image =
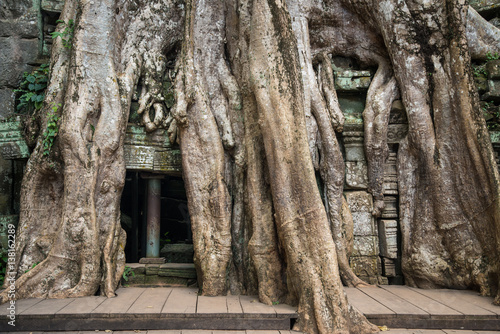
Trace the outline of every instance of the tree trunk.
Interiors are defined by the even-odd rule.
[[[497,254],[499,237],[498,174],[487,129],[480,113],[477,94],[471,76],[464,19],[468,9],[464,1],[436,3],[424,5],[409,0],[397,13],[393,12],[396,7],[395,2],[385,1],[380,3],[376,9],[382,32],[389,51],[406,109],[409,122],[409,135],[400,150],[399,161],[400,188],[403,241],[403,269],[408,283],[420,287],[479,288],[484,294],[496,293],[498,281],[498,258],[487,255]]]
[[[143,0],[138,2],[67,0],[61,19],[76,18],[74,42],[70,51],[56,39],[53,53],[52,76],[41,129],[48,125],[47,111],[58,104],[59,134],[49,156],[44,156],[42,134],[29,161],[23,183],[22,208],[18,233],[16,268],[20,273],[41,262],[18,278],[17,297],[63,297],[101,294],[112,296],[123,271],[125,235],[119,224],[119,208],[125,173],[122,147],[132,96],[140,83],[139,113],[148,132],[160,127],[167,128],[172,143],[180,141],[183,169],[193,232],[196,265],[201,293],[211,295],[258,292],[261,302],[299,302],[299,319],[295,328],[310,333],[371,333],[379,330],[349,305],[340,281],[355,286],[362,284],[349,267],[342,225],[350,217],[342,197],[344,166],[335,131],[342,131],[343,117],[338,104],[329,55],[357,57],[363,65],[379,67],[368,92],[364,118],[371,191],[375,199],[374,216],[383,210],[383,166],[387,153],[387,124],[391,102],[400,92],[407,111],[410,128],[408,138],[400,145],[399,170],[404,271],[409,284],[424,287],[477,287],[484,293],[498,293],[500,259],[486,256],[500,251],[498,173],[470,74],[467,41],[473,53],[481,54],[497,37],[495,30],[466,39],[466,21],[470,36],[474,26],[486,26],[462,1],[347,1],[270,0],[206,1]],[[177,62],[176,105],[169,111],[163,103],[162,86],[166,55],[183,39]],[[326,188],[324,206],[316,181],[317,169]]]

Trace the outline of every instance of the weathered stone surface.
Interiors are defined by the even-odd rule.
[[[388,135],[387,139],[389,144],[394,143],[398,143],[403,139],[405,138],[408,133],[408,125],[406,124],[389,124],[388,129]]]
[[[0,37],[0,63],[0,86],[7,86],[16,87],[21,83],[23,72],[32,70],[29,64],[35,62],[38,56],[38,39],[20,39],[13,37]]]
[[[129,279],[125,280],[122,276],[122,285],[131,286],[140,286],[145,285],[145,283],[146,275],[142,273],[142,274],[135,273],[135,275],[131,275],[127,277]]]
[[[487,101],[500,102],[500,80],[488,80],[488,92],[482,95],[481,99],[485,101]]]
[[[345,185],[347,189],[366,189],[368,184],[367,165],[365,161],[346,161],[345,165],[346,165],[345,177],[346,179]]]
[[[397,164],[397,156],[395,152],[390,152],[386,161],[384,165],[384,178],[383,191],[384,195],[397,195],[398,193]]]
[[[165,258],[166,263],[192,263],[194,254],[193,245],[191,244],[166,244],[160,251],[160,255]]]
[[[0,104],[3,108],[0,108],[0,120],[6,117],[7,117],[15,111],[15,95],[12,88],[3,88],[1,89],[0,90]]]
[[[136,274],[145,274],[145,264],[135,263],[127,263],[126,266],[130,267],[134,272]]]
[[[363,128],[363,124],[346,124],[343,132],[345,155],[345,160],[348,161],[358,162],[359,161],[366,161],[364,151],[364,145]]]
[[[379,275],[379,266],[381,269],[380,258],[377,256],[363,256],[359,257],[350,257],[350,265],[356,275],[361,278],[364,277],[374,278],[376,279]]]
[[[0,247],[4,249],[8,249],[8,225],[11,224],[17,226],[19,218],[19,216],[17,215],[2,215],[4,216],[0,216]]]
[[[24,15],[31,9],[33,5],[33,1],[29,0],[3,0],[0,4],[0,19],[16,19]]]
[[[189,278],[193,279],[197,277],[195,268],[194,264],[176,263],[170,263],[168,264],[164,264],[160,266],[158,274],[160,276],[164,276],[184,278]]]
[[[490,139],[493,144],[500,144],[500,131],[490,131]]]
[[[181,155],[179,150],[172,148],[165,130],[160,129],[147,135],[144,128],[130,124],[127,128],[124,147],[124,153],[126,168],[132,170],[150,171],[152,172],[169,174],[174,175],[180,175],[182,170],[181,165]]]
[[[379,256],[378,238],[375,236],[354,236],[354,245],[352,253],[352,256]]]
[[[381,285],[389,285],[389,282],[387,277],[381,276],[376,277],[378,278],[378,283],[376,284]]]
[[[392,105],[391,108],[389,119],[389,123],[392,124],[406,124],[408,123],[405,108],[401,100],[395,100]]]
[[[65,1],[61,0],[42,0],[41,2],[41,6],[42,10],[55,13],[60,13],[62,10]]]
[[[140,264],[153,265],[157,265],[155,266],[159,267],[159,265],[165,263],[165,259],[163,258],[141,258],[139,261]]]
[[[348,202],[351,212],[371,212],[373,205],[372,196],[368,192],[364,191],[350,191],[345,193],[346,201]]]
[[[160,265],[158,264],[146,264],[145,269],[145,274],[148,275],[158,275],[160,267]]]
[[[396,259],[382,258],[382,261],[383,275],[387,277],[394,277],[397,275],[396,270]]]
[[[12,199],[11,197],[13,184],[12,173],[12,162],[4,159],[0,156],[0,215],[7,215],[11,214],[12,203]]]
[[[387,220],[383,219],[378,222],[379,237],[380,247],[380,255],[388,258],[395,259],[397,258],[398,246],[397,236],[398,224],[396,220]]]
[[[339,92],[338,97],[340,107],[344,114],[345,120],[345,125],[344,130],[352,124],[357,124],[362,126],[363,122],[362,116],[365,106],[366,95],[364,93],[350,94]]]
[[[392,218],[398,218],[398,201],[397,197],[393,196],[384,196],[384,209],[382,213],[381,218],[389,219]]]
[[[488,21],[491,24],[500,29],[500,17],[496,17]]]
[[[38,38],[39,36],[38,24],[36,16],[32,17],[26,17],[16,20],[6,20],[0,19],[0,37],[5,37],[14,36],[18,38],[27,39],[31,39]]]
[[[493,80],[499,80],[500,78],[500,60],[493,60],[486,63],[486,70],[488,74],[488,79]]]
[[[373,216],[372,217],[373,203],[372,196],[368,192],[364,191],[345,192],[345,197],[352,214],[354,224],[353,231],[354,236],[377,236],[377,228],[376,228]]]
[[[29,157],[29,150],[23,137],[21,127],[21,123],[18,118],[13,120],[6,120],[0,121],[0,154],[3,158],[8,160],[13,159],[21,159]]]
[[[339,69],[334,67],[335,77],[335,88],[340,91],[348,91],[352,92],[365,91],[367,90],[371,82],[371,71],[359,71],[347,69]]]
[[[486,15],[492,13],[499,10],[500,8],[500,2],[497,0],[470,0],[470,5],[477,11],[482,15]]]

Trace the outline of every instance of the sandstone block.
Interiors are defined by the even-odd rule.
[[[2,108],[0,108],[0,119],[8,117],[11,114],[15,111],[15,95],[13,91],[13,89],[7,88],[4,88],[0,89],[0,103],[2,106]]]
[[[354,226],[353,227],[353,234],[363,236],[377,236],[377,230],[374,219],[372,215],[373,205],[372,195],[365,191],[350,191],[345,193],[345,197],[352,214]]]
[[[147,264],[145,268],[145,274],[149,276],[150,275],[158,275],[160,269],[158,264]]]
[[[395,277],[396,275],[396,259],[382,258],[382,262],[383,272],[384,276],[389,277]]]
[[[381,271],[379,274],[379,267],[381,267],[380,262],[380,258],[377,256],[362,256],[358,257],[352,257],[349,259],[351,268],[355,274],[359,277],[370,277],[375,278],[381,275]]]
[[[28,64],[35,62],[38,56],[38,39],[32,39],[27,40],[11,37],[0,37],[0,58],[0,86],[6,86],[17,87],[21,82],[23,73],[31,71],[32,67]]]
[[[403,139],[405,138],[408,132],[408,125],[406,124],[389,124],[388,129],[388,142],[389,144],[394,143],[398,143]]]
[[[384,196],[384,205],[385,203],[384,209],[382,213],[381,218],[389,219],[390,218],[398,218],[398,202],[397,197],[393,196]]]
[[[379,256],[378,237],[374,236],[354,236],[354,245],[352,253],[352,256]]]
[[[493,60],[486,63],[486,70],[488,74],[488,79],[493,80],[499,80],[500,78],[500,60]]]
[[[367,165],[365,161],[346,161],[345,166],[346,164],[346,169],[345,174],[346,182],[345,184],[347,188],[354,189],[366,189],[368,184]]]
[[[379,232],[380,250],[380,255],[387,258],[396,259],[397,255],[398,248],[397,235],[398,225],[396,220],[379,220],[378,227]]]

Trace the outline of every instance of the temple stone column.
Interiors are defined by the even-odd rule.
[[[147,179],[148,184],[147,191],[147,223],[146,258],[141,258],[139,262],[148,264],[157,263],[164,263],[165,259],[160,257],[160,230],[161,208],[161,179],[164,177],[160,175],[142,173],[142,178]]]

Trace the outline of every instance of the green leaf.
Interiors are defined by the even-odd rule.
[[[33,83],[34,83],[36,79],[35,76],[34,76],[30,74],[30,75],[27,76],[26,79],[28,82]]]
[[[28,85],[28,89],[32,91],[35,90],[35,84],[31,83]]]

